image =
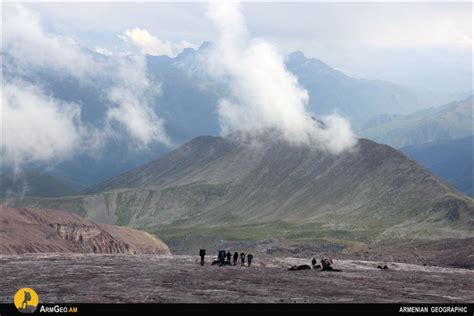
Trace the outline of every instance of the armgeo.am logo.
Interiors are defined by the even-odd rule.
[[[38,310],[39,301],[39,297],[35,290],[28,288],[21,288],[15,293],[13,301],[15,306],[19,312],[24,313],[33,313]],[[50,314],[51,313],[78,313],[78,306],[65,306],[46,304],[42,304],[38,312]]]
[[[39,298],[37,294],[33,289],[29,288],[21,288],[15,293],[14,298],[14,304],[18,311],[22,313],[32,313],[36,311],[39,302]]]

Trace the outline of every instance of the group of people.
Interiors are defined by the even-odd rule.
[[[331,266],[333,263],[331,259],[327,257],[325,257],[320,260],[321,264],[317,264],[317,260],[313,257],[311,261],[311,268],[310,266],[305,264],[301,265],[295,265],[287,269],[290,271],[306,270],[311,269],[320,269],[323,271],[335,271],[337,272],[342,270],[338,269],[335,269]]]
[[[217,259],[212,262],[212,266],[218,264],[219,266],[230,265],[237,266],[240,257],[240,265],[244,267],[247,260],[247,264],[250,268],[254,256],[251,254],[240,253],[236,252],[232,255],[230,251],[219,250],[217,257]],[[199,253],[201,260],[201,265],[204,265],[205,260],[206,250],[201,248]]]
[[[234,252],[233,256],[230,251],[219,250],[217,255],[217,259],[212,262],[212,265],[216,265],[223,266],[227,265],[230,266],[236,266],[240,258],[240,265],[245,267],[246,260],[249,267],[250,267],[253,259],[253,255],[249,253],[249,254]],[[331,259],[325,256],[320,262],[322,264],[317,264],[317,260],[313,257],[311,261],[311,266],[305,264],[301,265],[295,265],[289,268],[290,271],[312,269],[320,269],[323,271],[342,271],[338,269],[335,269],[331,266],[333,263]],[[200,257],[200,264],[203,266],[205,262],[206,249],[200,249],[199,253]],[[389,268],[384,267],[385,270]]]

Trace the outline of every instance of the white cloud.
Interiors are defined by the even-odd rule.
[[[79,105],[61,102],[47,95],[39,88],[25,82],[3,82],[2,109],[0,116],[0,121],[2,132],[2,148],[4,163],[14,165],[35,161],[61,160],[71,156],[81,143],[80,110]]]
[[[59,36],[44,32],[38,16],[32,11],[21,5],[5,5],[3,15],[3,50],[7,52],[14,60],[14,65],[17,72],[22,73],[29,72],[33,70],[40,70],[55,71],[83,79],[98,71],[100,66],[89,56],[83,53],[75,41],[71,38]]]
[[[423,85],[431,89],[471,89],[472,77],[472,26],[473,7],[471,2],[434,1],[388,1],[391,3],[358,1],[352,2],[311,1],[289,2],[247,1],[241,5],[248,27],[253,36],[263,37],[276,43],[285,54],[302,50],[306,56],[320,59],[330,65],[361,77],[382,79],[407,84]],[[104,33],[113,37],[127,29],[138,26],[152,34],[159,34],[162,39],[186,39],[192,43],[201,43],[208,40],[216,41],[212,23],[204,18],[207,4],[203,2],[176,2],[118,3],[83,3],[28,3],[27,5],[42,13],[48,20],[56,22],[60,29],[63,25],[94,47],[104,45]],[[115,52],[121,50],[111,48],[124,43],[110,41],[108,48]]]
[[[114,121],[118,122],[124,126],[129,134],[142,145],[146,145],[154,141],[158,141],[169,146],[171,142],[166,133],[164,127],[164,121],[156,115],[150,105],[151,101],[159,94],[159,87],[150,82],[146,76],[145,63],[143,56],[131,56],[122,59],[118,68],[118,73],[115,79],[115,84],[108,90],[107,95],[108,99],[116,106],[109,109],[107,113],[107,119],[109,122]]]
[[[107,56],[111,56],[113,55],[112,51],[109,50],[105,48],[100,47],[96,47],[95,52],[99,53],[99,54]]]
[[[183,49],[191,47],[191,48],[195,48],[198,46],[183,40],[178,43],[174,43],[169,41],[163,41],[149,33],[146,29],[134,28],[132,29],[127,29],[124,34],[119,36],[122,40],[131,42],[140,49],[143,54],[145,54],[157,56],[162,55],[166,55],[170,57],[174,57],[184,50]]]
[[[117,56],[106,59],[102,58],[96,59],[72,39],[45,32],[39,17],[22,5],[10,4],[5,9],[3,16],[3,39],[2,55],[8,56],[8,80],[3,76],[4,85],[1,124],[3,140],[1,146],[5,155],[4,162],[14,165],[20,165],[27,162],[68,159],[72,153],[87,152],[94,154],[101,149],[110,137],[127,137],[131,144],[143,146],[156,141],[166,144],[171,144],[166,134],[163,121],[153,110],[151,102],[159,90],[159,86],[147,79],[144,56],[133,57]],[[62,76],[75,78],[79,84],[92,85],[100,81],[104,86],[103,92],[104,101],[109,106],[102,126],[91,126],[82,121],[80,116],[81,104],[66,103],[47,94],[41,86],[24,82],[21,78],[34,78],[37,71],[54,72]],[[118,130],[113,122],[118,122],[125,127],[126,135]],[[101,49],[100,53],[107,55],[108,51]]]
[[[457,91],[470,90],[473,77],[472,66],[473,49],[472,34],[472,3],[450,2],[445,1],[441,3],[421,2],[402,3],[398,2],[386,3],[377,2],[339,3],[320,2],[278,3],[270,5],[266,3],[244,3],[243,9],[252,33],[266,38],[278,43],[278,47],[288,53],[298,50],[303,51],[306,56],[317,58],[332,66],[359,77],[388,80],[405,85],[413,85],[427,88],[434,91]]]
[[[306,109],[309,97],[307,91],[300,86],[296,78],[286,70],[283,59],[274,46],[262,39],[250,39],[238,4],[232,3],[210,3],[208,14],[219,31],[219,39],[215,49],[209,57],[208,65],[211,75],[218,77],[229,84],[230,95],[220,100],[218,107],[219,118],[223,135],[239,134],[244,137],[254,137],[266,134],[270,131],[277,134],[281,138],[291,143],[315,146],[333,153],[339,153],[355,144],[356,140],[347,121],[336,115],[322,118],[323,124],[317,123]]]

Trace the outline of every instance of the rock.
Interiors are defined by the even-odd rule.
[[[295,271],[311,269],[312,268],[308,265],[296,265],[291,267],[287,270],[290,271]]]
[[[73,214],[55,210],[37,209],[16,209],[0,205],[0,221],[2,229],[0,233],[0,253],[5,254],[40,253],[95,253],[118,254],[170,254],[169,248],[159,239],[146,232],[127,227],[123,227],[111,225],[100,225]]]

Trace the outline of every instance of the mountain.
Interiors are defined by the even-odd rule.
[[[0,174],[0,200],[9,197],[27,196],[42,197],[55,197],[72,195],[76,194],[85,188],[84,186],[74,183],[70,181],[49,175],[50,174],[35,172],[23,172],[17,173],[5,172]]]
[[[173,148],[200,135],[218,135],[220,131],[216,108],[219,100],[229,88],[208,76],[201,62],[212,47],[213,43],[205,43],[198,49],[188,48],[174,58],[166,56],[145,56],[145,71],[151,85],[159,86],[160,94],[149,96],[148,101],[152,108],[164,121],[166,131],[174,144],[170,148],[157,142],[137,147],[127,134],[126,129],[117,124],[116,129],[117,135],[111,138],[100,153],[78,152],[70,159],[60,162],[42,164],[38,163],[24,166],[24,170],[46,171],[53,176],[69,179],[82,185],[89,186],[118,174],[139,166],[168,152]],[[338,112],[351,120],[353,126],[358,127],[373,116],[384,113],[397,114],[418,110],[433,104],[431,99],[425,93],[421,95],[401,86],[377,80],[368,80],[353,78],[316,59],[306,58],[300,51],[286,57],[286,68],[293,73],[308,91],[310,98],[308,109],[316,115],[324,115]],[[91,128],[103,128],[107,111],[112,105],[105,94],[115,83],[113,76],[107,76],[108,71],[104,71],[104,75],[89,81],[83,81],[74,76],[48,69],[23,76],[14,65],[15,59],[9,57],[8,52],[2,52],[4,62],[3,77],[9,80],[21,76],[21,80],[40,85],[46,94],[63,101],[81,105],[80,117],[83,123]],[[106,56],[84,49],[84,53],[111,71],[120,68],[120,59],[116,56]]]
[[[397,239],[473,238],[474,216],[474,203],[472,199],[452,189],[415,162],[393,148],[361,138],[356,148],[336,156],[305,146],[300,147],[265,139],[258,143],[244,144],[218,137],[197,137],[157,160],[101,183],[84,191],[84,196],[52,199],[27,198],[10,202],[12,206],[48,208],[67,210],[100,222],[138,227],[157,234],[176,252],[193,252],[198,247],[215,248],[228,242],[255,249],[287,249],[298,246],[321,251],[363,248],[374,242]]]
[[[99,225],[89,220],[84,219],[76,215],[59,211],[39,209],[13,209],[0,204],[0,222],[4,224],[0,233],[0,254],[47,253],[53,252],[58,253],[114,253],[137,254],[143,253],[164,254],[170,254],[169,249],[162,241],[147,233],[130,228],[107,225]]]
[[[401,148],[400,150],[412,159],[416,161],[458,190],[474,197],[474,174],[473,170],[474,160],[474,136],[466,138],[419,145],[414,145]]]
[[[473,96],[460,101],[453,102],[443,106],[422,111],[407,115],[380,115],[367,122],[357,131],[358,135],[368,138],[381,143],[388,144],[396,148],[406,147],[404,146],[432,143],[447,140],[463,138],[474,134],[473,123]]]
[[[412,112],[427,107],[429,103],[426,97],[408,88],[385,81],[353,78],[336,69],[332,68],[318,59],[308,58],[301,52],[294,52],[286,58],[286,66],[298,79],[299,83],[308,90],[310,97],[308,108],[318,115],[328,115],[337,112],[350,120],[353,126],[358,127],[373,116],[383,114],[399,114]]]

